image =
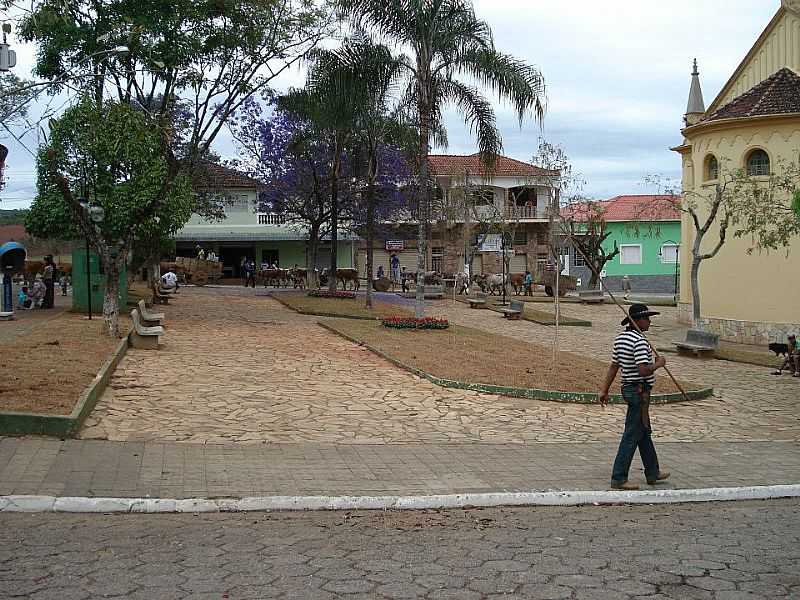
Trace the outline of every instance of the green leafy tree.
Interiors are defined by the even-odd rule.
[[[86,238],[97,251],[106,275],[106,289],[103,306],[107,334],[119,336],[118,313],[119,276],[127,261],[135,240],[163,239],[174,234],[191,216],[193,200],[189,178],[181,174],[171,179],[165,189],[169,165],[164,153],[162,131],[143,111],[122,103],[112,102],[99,104],[88,97],[52,122],[49,143],[40,150],[38,157],[38,192],[26,220],[26,229],[36,237]],[[149,214],[141,209],[156,197],[160,198],[158,215]]]
[[[424,301],[423,290],[432,188],[427,160],[437,128],[441,128],[442,112],[448,104],[455,104],[476,135],[480,153],[490,170],[503,146],[491,102],[484,97],[480,88],[461,81],[458,77],[465,77],[489,88],[500,97],[509,101],[521,122],[529,112],[540,120],[544,112],[544,79],[537,69],[495,49],[490,28],[485,22],[477,18],[470,0],[338,0],[338,5],[343,14],[349,16],[355,28],[371,30],[410,52],[402,61],[406,77],[405,102],[414,108],[419,134],[416,156],[419,196],[418,209],[418,267],[415,314],[420,318],[424,316]]]

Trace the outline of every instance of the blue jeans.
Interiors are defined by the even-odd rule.
[[[645,470],[645,476],[648,481],[655,481],[659,473],[659,466],[656,451],[652,441],[650,427],[644,423],[642,417],[643,391],[646,392],[648,403],[650,386],[646,384],[632,384],[622,383],[622,395],[628,405],[624,430],[614,464],[612,475],[612,482],[619,483],[627,481],[630,467],[636,450],[638,448]]]

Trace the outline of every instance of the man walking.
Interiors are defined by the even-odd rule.
[[[655,381],[655,371],[666,364],[664,357],[653,358],[651,348],[643,334],[650,326],[650,316],[661,314],[642,304],[632,304],[628,316],[620,323],[627,328],[614,339],[612,360],[599,399],[600,405],[605,406],[609,399],[609,390],[619,370],[622,370],[622,395],[627,404],[627,411],[624,430],[612,471],[611,485],[612,489],[635,490],[640,486],[628,481],[629,470],[637,447],[644,465],[647,484],[653,485],[668,478],[670,473],[660,471],[656,451],[652,441],[652,433],[649,415],[650,393]]]

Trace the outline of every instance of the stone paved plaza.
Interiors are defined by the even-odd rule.
[[[229,600],[275,598],[303,600],[409,598],[476,600],[513,599],[622,600],[763,600],[800,598],[800,503],[796,500],[669,506],[495,509],[410,512],[368,512],[188,515],[0,515],[0,598],[83,600],[95,598]]]
[[[499,444],[616,442],[621,428],[625,408],[561,404],[441,388],[411,374],[317,326],[322,318],[299,315],[257,291],[226,288],[185,288],[172,306],[165,306],[167,331],[161,351],[130,350],[80,436],[84,438],[123,441],[188,442],[206,444],[244,443],[397,444],[420,443],[490,443]],[[653,411],[655,436],[659,441],[684,442],[800,441],[800,386],[796,380],[771,376],[767,368],[717,360],[705,361],[668,355],[668,365],[678,378],[714,386],[716,396],[703,401],[656,407]],[[610,343],[619,328],[620,313],[616,307],[564,304],[564,314],[592,320],[592,328],[559,328],[559,347],[608,361]],[[448,300],[429,304],[429,314],[446,315],[453,322],[549,347],[555,329],[524,321],[507,321],[493,311],[470,310],[463,304]],[[662,307],[663,315],[655,319],[654,338],[667,341],[676,330],[675,309]]]

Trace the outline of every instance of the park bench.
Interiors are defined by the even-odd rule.
[[[470,308],[479,309],[485,308],[487,302],[487,298],[486,294],[482,292],[478,292],[475,298],[467,298]]]
[[[719,335],[707,332],[690,328],[687,332],[685,341],[674,343],[679,353],[691,353],[698,357],[707,356],[713,356],[714,351],[719,347]]]
[[[150,312],[147,308],[144,299],[140,299],[138,303],[138,310],[142,324],[149,327],[154,326],[161,326],[165,317],[163,313]]]
[[[500,311],[503,315],[503,317],[512,320],[518,320],[521,318],[524,308],[524,302],[515,300],[511,300],[509,308],[500,309]]]
[[[444,297],[444,285],[438,284],[431,285],[424,285],[424,299],[440,299]]]
[[[131,310],[131,317],[133,324],[133,328],[130,334],[130,340],[131,344],[134,348],[147,349],[157,349],[159,344],[159,337],[165,332],[162,326],[153,326],[149,327],[143,324],[137,309]]]
[[[162,293],[161,287],[156,284],[153,287],[153,304],[163,304],[168,305],[171,295]]]
[[[587,291],[582,291],[578,293],[581,303],[594,304],[600,304],[604,302],[604,295],[602,290],[591,290]]]

